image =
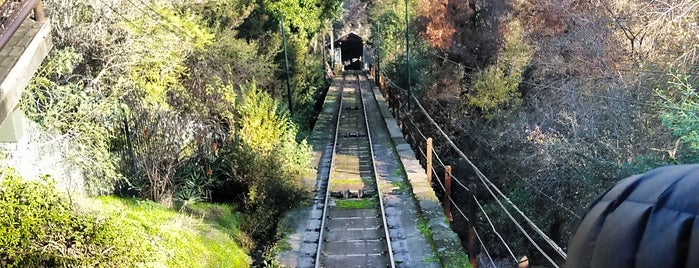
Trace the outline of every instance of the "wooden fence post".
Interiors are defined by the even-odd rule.
[[[427,179],[429,184],[432,185],[432,175],[433,165],[432,167],[433,142],[432,138],[428,138],[427,140],[426,157],[426,173]]]
[[[34,19],[39,22],[40,22],[44,21],[45,17],[45,14],[44,9],[42,3],[42,1],[40,0],[41,1],[37,1],[35,6],[34,9],[35,17]]]
[[[470,261],[472,267],[477,268],[476,247],[476,241],[475,228],[472,223],[470,229],[469,227],[467,246],[467,252],[469,256],[469,263]]]
[[[451,213],[451,176],[452,170],[450,165],[446,165],[445,168],[445,189],[446,187],[445,196],[445,214],[451,223],[453,220]]]

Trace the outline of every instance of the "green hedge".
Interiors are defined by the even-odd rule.
[[[7,168],[0,184],[0,247],[0,267],[131,267],[146,261],[150,245],[122,232],[122,228],[115,220],[75,211],[69,201],[55,191],[54,183],[47,181],[24,181]]]

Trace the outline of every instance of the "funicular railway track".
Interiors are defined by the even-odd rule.
[[[364,72],[344,72],[335,118],[336,118],[329,173],[325,185],[324,202],[315,262],[315,267],[395,267],[382,196],[374,159],[372,141],[362,95],[362,87],[368,88],[369,80]]]

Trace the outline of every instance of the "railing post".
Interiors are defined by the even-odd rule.
[[[466,215],[467,219],[470,219],[468,223],[469,227],[467,246],[467,251],[469,255],[469,260],[473,268],[477,268],[477,259],[476,232],[475,228],[477,224],[478,219],[475,211],[476,209],[476,204],[472,201],[467,203]],[[476,187],[472,184],[467,191],[467,193],[469,200],[475,200],[475,195],[474,195]]]
[[[472,223],[469,229],[468,233],[467,250],[469,257],[469,263],[470,261],[472,267],[477,268],[477,262],[478,264],[476,257],[476,244],[475,225],[474,227]]]
[[[39,22],[40,22],[44,21],[45,17],[45,13],[43,7],[42,2],[43,1],[39,0],[34,7],[34,19]]]
[[[432,138],[428,138],[427,140],[426,157],[426,174],[428,182],[431,186],[432,182],[432,175],[433,165],[432,167],[433,142]]]
[[[445,168],[445,189],[446,187],[445,196],[445,214],[451,223],[453,220],[451,213],[451,176],[452,170],[450,165],[446,165]]]

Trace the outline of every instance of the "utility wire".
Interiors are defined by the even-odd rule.
[[[430,54],[446,62],[456,65],[460,68],[468,69],[474,71],[478,71],[478,69],[474,68],[458,62],[456,62],[443,56],[437,54],[437,53],[434,52],[430,53]]]
[[[521,215],[530,226],[565,260],[567,256],[566,253],[535,224],[506,196],[496,187],[454,143],[429,114],[414,95],[407,96],[416,102],[417,106],[427,118],[447,140],[447,141],[456,151],[474,170],[478,177],[508,216],[518,228],[537,249],[554,267],[558,267],[558,266],[531,237],[522,226],[518,223],[492,191],[490,187],[497,191],[500,196]],[[390,84],[396,85],[391,80],[387,78]],[[400,89],[397,85],[396,87]]]
[[[473,225],[474,232],[488,259],[492,265],[492,267],[496,267],[492,258],[489,252],[482,239]],[[455,208],[459,213],[467,222],[472,223],[470,219],[466,215],[456,202],[450,197],[447,197],[449,202],[454,205]],[[434,169],[431,170],[437,179],[436,180],[439,184],[443,191],[447,191],[445,187],[439,179],[438,175]],[[491,224],[492,229],[495,230],[496,235],[502,238],[496,230],[495,227]],[[510,249],[508,245],[502,240],[506,248]],[[516,257],[515,260],[516,262]]]
[[[493,267],[496,267],[493,261],[491,256],[488,251],[480,236],[474,226],[474,232],[485,252]],[[449,203],[453,204],[456,209],[459,213],[467,222],[472,223],[470,219],[467,217],[463,211],[455,201],[449,196],[447,198]],[[440,180],[438,175],[434,169],[432,169],[432,171],[436,179],[436,180],[444,192],[446,189],[444,185]],[[493,230],[495,230],[496,235],[502,238],[499,234],[495,229],[495,227],[491,225]],[[500,240],[503,241],[504,245],[509,251],[509,247],[504,241],[504,240]]]
[[[409,121],[411,122],[413,126],[417,131],[423,139],[425,141],[427,141],[427,138],[422,131],[418,128],[416,123],[415,122],[412,117],[408,117]]]
[[[113,12],[123,19],[123,20],[127,22],[133,26],[144,32],[145,32],[145,29],[144,29],[140,26],[136,24],[114,8],[114,7],[109,4],[107,4],[104,0],[100,0],[101,3],[107,7]]]

